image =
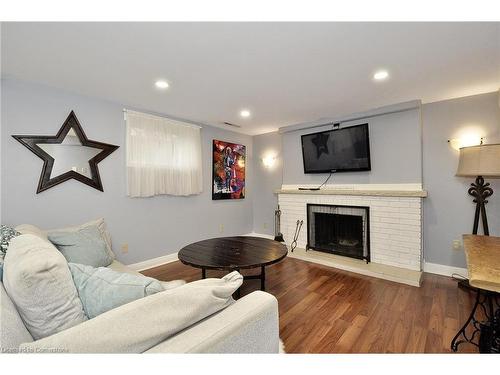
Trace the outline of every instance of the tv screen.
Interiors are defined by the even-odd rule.
[[[332,171],[338,172],[349,171],[366,171],[371,170],[369,144],[369,139],[368,124],[360,125],[331,130],[312,134],[302,135],[302,146],[304,169],[304,173],[328,173]]]

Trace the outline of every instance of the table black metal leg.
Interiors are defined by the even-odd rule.
[[[475,303],[468,318],[463,326],[457,333],[453,339],[451,343],[451,350],[455,352],[457,351],[460,344],[464,342],[468,342],[478,347],[478,343],[474,341],[476,335],[479,331],[479,327],[477,325],[475,318],[476,311],[478,307],[481,303],[481,291],[478,289],[476,289],[476,298]],[[470,323],[474,328],[473,334],[469,337],[466,332],[466,330]]]
[[[265,266],[261,266],[261,273],[260,277],[261,283],[261,290],[264,291],[265,291]]]
[[[206,269],[204,268],[202,268],[202,279],[205,279],[206,277]]]
[[[451,347],[452,351],[456,352],[460,344],[466,342],[479,348],[479,353],[498,353],[500,350],[500,332],[497,326],[496,314],[500,314],[500,301],[499,294],[481,289],[475,289],[476,293],[476,300],[469,316],[462,328],[457,333],[451,343]],[[471,333],[467,335],[467,328],[471,325]],[[480,321],[477,315],[482,316]]]

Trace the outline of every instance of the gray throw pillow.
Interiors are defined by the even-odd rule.
[[[105,312],[130,302],[165,290],[161,283],[155,279],[138,274],[134,274],[117,272],[105,267],[96,268],[80,264],[69,263],[69,267],[77,290],[85,312],[88,318],[93,318]]]
[[[105,267],[111,264],[113,260],[106,249],[106,245],[97,226],[88,226],[77,231],[71,232],[52,232],[48,233],[48,238],[58,249],[64,256],[68,262],[88,265],[94,267]]]

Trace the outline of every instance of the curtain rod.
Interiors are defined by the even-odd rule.
[[[127,113],[130,113],[140,115],[144,117],[148,117],[157,119],[166,120],[174,122],[179,123],[179,125],[188,126],[201,129],[203,127],[189,120],[175,118],[163,115],[159,115],[146,112],[144,112],[123,108],[124,118],[125,122]]]

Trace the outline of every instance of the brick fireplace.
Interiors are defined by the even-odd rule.
[[[304,226],[297,240],[298,248],[306,249],[308,247],[321,251],[338,255],[347,256],[357,245],[359,250],[359,240],[346,233],[341,243],[335,244],[335,240],[326,239],[330,246],[311,244],[311,240],[308,236],[312,229],[307,208],[316,205],[345,207],[341,210],[356,208],[366,208],[366,221],[365,246],[363,256],[354,256],[359,259],[366,259],[373,263],[401,268],[414,271],[421,271],[422,251],[422,199],[428,194],[419,187],[410,188],[406,186],[392,185],[388,188],[373,187],[366,185],[346,188],[340,188],[328,187],[319,191],[298,190],[293,186],[285,186],[277,192],[281,213],[281,230],[288,245],[293,239],[297,220],[303,220]],[[325,224],[330,226],[330,232],[335,231],[335,217]],[[359,227],[359,219],[350,218],[353,228]],[[360,215],[358,211],[355,215],[351,212],[350,216]],[[329,232],[325,229],[318,229],[324,231]]]
[[[307,239],[306,250],[312,249],[318,251],[364,260],[368,262],[370,258],[369,223],[369,207],[337,205],[313,204],[307,203],[307,221],[306,225],[307,233]]]

